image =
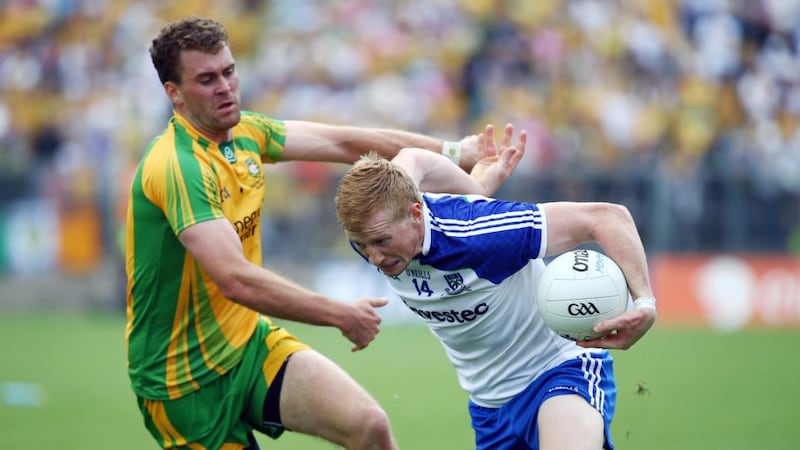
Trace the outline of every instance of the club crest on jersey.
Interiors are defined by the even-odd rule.
[[[227,161],[232,164],[237,162],[236,161],[236,156],[231,146],[227,144],[223,146],[222,151],[223,155]]]
[[[444,278],[448,285],[449,286],[445,290],[448,295],[455,295],[465,291],[471,291],[464,283],[464,279],[460,273],[454,273],[452,274],[444,275]]]
[[[261,168],[259,163],[257,162],[252,158],[248,158],[245,162],[249,174],[252,176],[256,177],[260,176]]]
[[[248,158],[244,161],[249,179],[244,183],[250,184],[250,188],[255,189],[261,189],[264,185],[265,181],[261,165],[258,161],[252,158]]]

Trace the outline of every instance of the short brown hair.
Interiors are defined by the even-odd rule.
[[[422,203],[421,195],[415,183],[402,167],[382,158],[375,151],[363,156],[348,170],[339,183],[335,200],[338,219],[346,232],[351,233],[359,233],[363,231],[365,221],[373,213],[382,208],[387,207],[394,212],[394,217],[399,217],[407,211],[410,203]]]
[[[215,54],[227,44],[228,40],[227,32],[221,24],[213,20],[193,16],[169,23],[164,26],[157,37],[153,40],[149,51],[160,80],[162,84],[168,82],[180,83],[180,56],[182,50],[197,50],[209,53]]]

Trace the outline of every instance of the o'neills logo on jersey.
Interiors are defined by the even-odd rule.
[[[233,149],[230,145],[227,144],[222,146],[221,150],[225,158],[228,162],[232,164],[236,163],[236,157],[235,153]]]
[[[242,241],[254,235],[260,222],[260,208],[249,215],[248,215],[232,223],[237,233]]]
[[[219,194],[220,202],[221,204],[225,202],[225,200],[229,199],[231,196],[230,192],[227,187],[223,187],[223,188],[219,190]]]
[[[404,303],[415,313],[422,318],[428,320],[434,320],[439,322],[462,323],[474,321],[476,319],[489,311],[489,306],[484,302],[477,305],[471,309],[466,309],[458,311],[452,309],[448,311],[428,311],[410,306],[404,299]]]

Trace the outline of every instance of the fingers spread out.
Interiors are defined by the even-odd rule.
[[[502,146],[505,148],[511,146],[511,140],[513,133],[513,125],[509,123],[507,123],[505,127],[504,134],[502,142]]]
[[[516,147],[511,147],[501,155],[502,160],[506,170],[510,173],[514,170],[522,158],[524,154],[524,147],[520,148]]]
[[[485,154],[484,153],[483,157],[492,157],[497,155],[497,147],[495,142],[494,131],[494,127],[491,123],[486,126],[485,132],[482,134],[484,137],[483,145]]]
[[[527,142],[527,131],[523,130],[520,133],[517,145],[516,147],[524,152]]]
[[[477,161],[479,161],[487,156],[486,143],[486,138],[484,134],[480,133],[477,137],[477,145],[476,149],[477,157]]]
[[[506,151],[512,149],[520,150],[524,152],[527,142],[527,132],[524,130],[521,131],[516,145],[512,144],[512,140],[514,131],[514,125],[508,122],[504,127],[504,131],[499,150],[495,142],[494,133],[494,126],[491,124],[487,124],[484,133],[480,134],[478,143],[479,153],[479,159],[485,156],[489,156],[502,155]],[[482,149],[486,154],[481,154]]]
[[[494,139],[494,128],[493,124],[487,124],[484,131],[485,135],[489,137],[492,141],[493,143]]]

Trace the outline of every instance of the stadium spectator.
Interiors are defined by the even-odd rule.
[[[337,214],[353,247],[383,274],[390,287],[425,323],[443,345],[464,390],[470,395],[469,408],[477,449],[558,449],[587,450],[614,449],[609,432],[617,395],[609,349],[627,349],[644,335],[657,318],[645,253],[632,217],[624,206],[607,203],[518,203],[487,198],[512,171],[525,148],[525,136],[521,134],[518,144],[511,145],[512,130],[507,127],[501,148],[480,147],[487,155],[468,176],[439,155],[417,149],[403,149],[391,162],[371,154],[361,158],[341,179],[336,198]],[[576,343],[561,337],[545,326],[535,306],[535,288],[544,268],[543,257],[559,254],[587,241],[596,241],[623,270],[636,306],[621,315],[595,325],[595,329],[602,337]],[[427,194],[419,190],[453,194]]]
[[[164,132],[151,143],[134,176],[127,218],[126,252],[129,376],[148,430],[163,448],[244,446],[258,449],[253,429],[276,438],[286,429],[317,436],[351,449],[395,449],[387,416],[371,396],[338,366],[272,322],[267,316],[338,328],[353,344],[353,352],[365,348],[378,332],[381,319],[375,309],[386,303],[385,299],[365,297],[350,303],[331,300],[262,267],[260,222],[261,209],[267,181],[261,164],[295,160],[351,163],[368,150],[392,157],[403,147],[423,147],[439,153],[445,148],[463,151],[460,159],[467,170],[476,162],[477,136],[450,143],[426,136],[392,129],[360,128],[301,121],[283,121],[240,109],[239,76],[224,27],[212,20],[192,16],[165,25],[150,47],[152,60],[174,112]]]
[[[90,195],[107,231],[122,225],[111,213],[124,193],[108,191],[108,180],[122,177],[172,110],[168,102],[139,94],[151,91],[158,82],[149,69],[141,37],[153,34],[156,24],[200,10],[223,23],[234,23],[231,38],[242,78],[242,103],[248,110],[273,111],[277,116],[336,123],[377,124],[442,136],[457,135],[487,123],[512,122],[531,131],[529,151],[508,188],[518,192],[552,192],[554,198],[604,198],[625,203],[636,218],[650,249],[662,251],[785,251],[792,224],[800,221],[795,205],[800,192],[800,83],[798,79],[800,2],[689,0],[531,2],[519,0],[496,2],[419,1],[270,2],[190,0],[175,2],[9,0],[0,11],[0,160],[10,163],[0,170],[0,214],[31,197],[44,197],[60,205],[40,180],[57,176],[66,187],[57,197],[79,189]],[[33,148],[38,131],[55,125],[63,142],[44,171],[37,166]],[[303,237],[299,233],[265,245],[282,259],[299,259],[290,243]],[[303,199],[284,211],[289,219],[313,219],[303,205],[315,203],[310,193],[300,192]],[[330,191],[342,168],[327,165],[315,173]],[[336,245],[334,236],[319,235],[320,250],[307,252],[313,261]],[[104,240],[108,256],[119,257],[113,238]],[[268,192],[265,213],[281,201]],[[672,193],[673,185],[687,192],[688,200]],[[326,211],[325,222],[334,225],[334,213]],[[761,218],[781,214],[776,222]],[[719,216],[729,217],[720,229]],[[275,177],[292,177],[284,170]]]

